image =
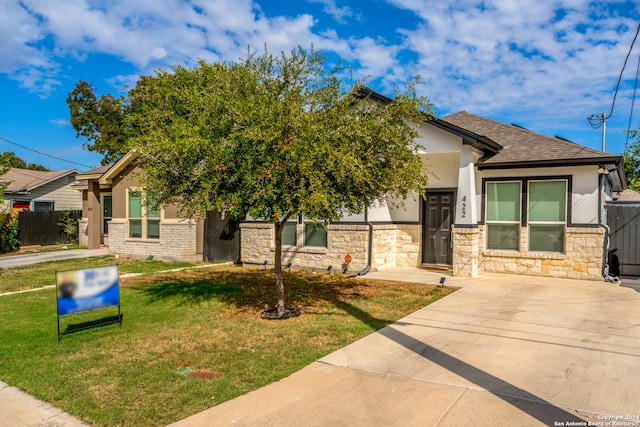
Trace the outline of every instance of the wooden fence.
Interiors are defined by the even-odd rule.
[[[19,238],[21,246],[36,245],[43,245],[41,246],[70,243],[68,236],[58,224],[63,217],[64,211],[23,211],[18,213],[18,218]],[[71,217],[77,220],[82,217],[82,210],[72,210]],[[78,238],[76,234],[75,238],[76,242]]]

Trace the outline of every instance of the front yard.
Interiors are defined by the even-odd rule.
[[[124,321],[122,327],[112,325],[65,335],[57,342],[55,288],[0,297],[0,336],[0,379],[60,408],[92,425],[165,425],[285,377],[315,360],[380,328],[448,294],[452,290],[423,285],[355,279],[332,275],[294,272],[285,274],[286,303],[302,309],[302,316],[284,321],[268,321],[260,318],[260,311],[275,304],[273,271],[227,266],[170,273],[158,273],[121,280],[121,298]],[[11,275],[13,284],[0,284],[0,293],[23,287],[20,283],[32,283],[31,273],[43,267],[37,265],[17,271],[2,271],[2,279]],[[63,326],[114,314],[108,309],[61,318]],[[50,266],[46,276],[49,284],[53,284],[55,267]],[[83,268],[71,262],[58,269]]]

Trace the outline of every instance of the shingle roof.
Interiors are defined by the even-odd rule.
[[[536,133],[524,128],[499,122],[471,114],[464,111],[442,118],[442,120],[479,135],[485,136],[503,147],[498,153],[485,157],[478,162],[479,168],[487,168],[505,166],[547,165],[552,166],[585,164],[616,163],[620,162],[620,157],[582,146],[573,142]]]
[[[640,202],[640,193],[630,189],[626,189],[623,191],[613,193],[613,201],[630,202]]]
[[[0,177],[0,181],[5,182],[11,182],[4,191],[6,193],[15,193],[28,192],[34,189],[60,178],[68,175],[78,173],[78,171],[73,169],[58,171],[37,171],[25,169],[11,168],[6,174]]]

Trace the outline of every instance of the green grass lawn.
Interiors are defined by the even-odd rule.
[[[58,271],[89,268],[118,264],[120,274],[133,273],[145,273],[154,272],[183,267],[191,266],[194,264],[183,262],[170,262],[150,259],[145,260],[130,258],[117,258],[111,255],[104,256],[46,262],[9,269],[0,270],[0,294],[17,291],[55,285],[55,272]]]
[[[260,319],[260,311],[276,303],[273,271],[235,267],[217,267],[209,269],[150,275],[122,280],[121,301],[124,320],[122,327],[111,325],[65,335],[57,342],[55,288],[0,297],[0,379],[60,408],[92,425],[160,426],[178,420],[287,376],[315,360],[382,327],[448,294],[451,290],[430,286],[293,272],[285,274],[286,303],[302,310],[302,316],[282,321]],[[61,318],[62,328],[116,313],[111,308]],[[201,379],[175,373],[184,367],[210,379]]]

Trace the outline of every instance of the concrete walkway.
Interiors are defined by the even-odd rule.
[[[637,375],[640,362],[640,294],[631,289],[604,282],[570,280],[508,275],[492,275],[476,279],[451,280],[452,284],[464,285],[460,290],[361,340],[319,360],[287,378],[178,422],[174,426],[464,426],[486,426],[595,425],[617,420],[640,426],[640,382]],[[372,273],[371,278],[406,278],[408,271]],[[412,271],[426,283],[444,274]]]
[[[29,265],[43,262],[76,258],[83,258],[95,256],[101,256],[108,255],[108,249],[76,249],[56,251],[28,253],[16,255],[9,255],[0,257],[0,269],[14,268],[20,266]]]
[[[47,403],[36,399],[14,387],[13,388],[0,380],[0,427],[78,427],[87,425],[59,409],[54,407]]]

